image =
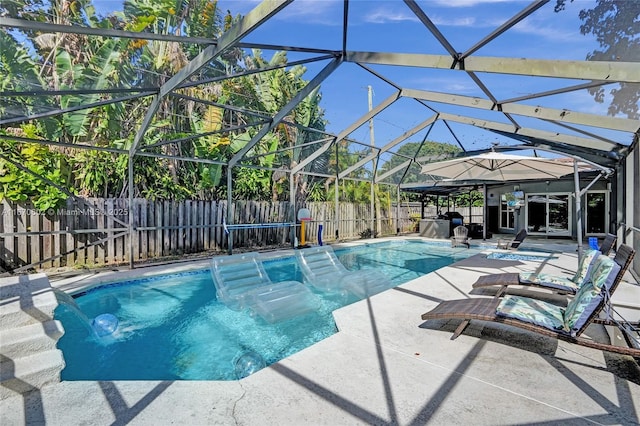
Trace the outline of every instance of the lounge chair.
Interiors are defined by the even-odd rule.
[[[306,314],[318,309],[319,301],[309,288],[302,283],[297,281],[272,282],[262,264],[257,253],[248,253],[229,256],[217,256],[212,259],[210,268],[216,291],[217,298],[231,309],[238,310],[248,309],[270,323],[278,322]]]
[[[609,255],[610,252],[614,246],[617,240],[617,236],[613,234],[609,233],[608,233],[602,243],[598,249],[601,253],[605,255]]]
[[[632,248],[623,245],[625,251],[629,249],[630,255],[623,257],[627,260],[624,265],[618,264],[619,257],[613,259],[599,254],[593,266],[590,283],[582,286],[565,308],[536,299],[508,295],[503,298],[475,298],[444,301],[430,311],[422,315],[422,320],[445,319],[458,319],[463,320],[452,336],[453,340],[462,333],[472,319],[505,324],[561,340],[592,348],[640,357],[640,349],[597,342],[581,336],[590,324],[595,323],[609,325],[615,325],[614,321],[608,318],[597,318],[600,312],[610,304],[610,295],[615,290],[632,259],[635,252]]]
[[[454,235],[451,239],[451,248],[455,247],[459,245],[463,245],[469,248],[470,246],[470,242],[471,238],[468,238],[468,229],[464,226],[461,225],[454,228]]]
[[[324,292],[346,294],[352,293],[361,298],[368,297],[390,288],[391,283],[387,276],[378,270],[366,270],[350,271],[342,264],[331,247],[327,245],[296,250],[296,255],[299,265],[302,271],[305,282],[314,287]]]
[[[581,286],[591,281],[591,272],[593,271],[595,262],[601,253],[595,250],[586,251],[580,262],[576,272],[571,278],[551,274],[524,272],[519,273],[495,274],[486,275],[479,278],[472,286],[474,288],[482,288],[494,286],[501,287],[495,296],[500,296],[507,290],[508,286],[515,285],[530,287],[544,288],[556,292],[574,294],[579,290]],[[623,244],[617,251],[614,259],[616,263],[622,266],[621,274],[624,274],[636,252],[629,246]]]
[[[516,235],[513,239],[498,239],[497,248],[502,249],[517,250],[527,236],[528,234],[526,229],[521,229]]]
[[[508,286],[515,285],[545,288],[557,292],[575,294],[582,285],[590,279],[589,273],[591,269],[591,265],[601,252],[594,250],[590,250],[585,252],[578,266],[576,273],[571,277],[566,277],[552,274],[542,273],[523,272],[519,273],[507,273],[491,274],[480,277],[472,286],[474,288],[483,288],[488,287],[501,286],[496,296],[500,296],[506,291]],[[624,249],[619,255],[618,264],[625,264],[627,260],[622,258],[631,254]]]

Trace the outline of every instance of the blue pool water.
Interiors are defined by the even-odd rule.
[[[318,312],[279,323],[270,324],[245,312],[234,311],[216,301],[215,289],[208,269],[104,285],[76,296],[75,301],[86,317],[93,318],[104,313],[115,314],[120,325],[114,335],[96,339],[74,310],[63,304],[56,311],[56,318],[62,321],[65,331],[57,346],[64,352],[66,366],[62,373],[62,380],[236,380],[235,362],[245,353],[257,354],[268,366],[337,332],[331,311],[356,301],[355,297],[325,294],[315,291],[321,301],[321,308]],[[391,288],[476,253],[473,249],[451,248],[446,244],[407,241],[403,242],[377,243],[336,250],[336,254],[349,270],[375,269],[385,273],[391,280]],[[265,267],[272,281],[303,280],[294,258],[284,258],[265,262]]]
[[[495,252],[488,255],[487,256],[488,259],[513,260],[534,261],[542,262],[554,258],[554,257],[548,255],[546,256],[527,255],[514,253],[509,253]]]

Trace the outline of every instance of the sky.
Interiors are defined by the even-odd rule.
[[[552,0],[518,25],[475,53],[479,56],[574,60],[584,60],[588,53],[599,47],[593,35],[580,35],[579,10],[593,7],[596,1],[578,0],[567,4],[566,11],[554,12],[555,0]],[[348,50],[438,54],[447,55],[446,51],[402,1],[374,1],[356,0],[350,2],[349,17]],[[342,25],[343,2],[324,0],[295,1],[248,36],[245,40],[265,43],[340,49],[342,40]],[[530,1],[482,0],[430,0],[417,2],[457,51],[463,52],[517,13],[530,5]],[[395,89],[356,65],[347,63],[343,65],[322,84],[323,101],[329,132],[338,133],[368,110],[368,86],[372,86],[374,106],[393,93]],[[472,96],[486,97],[466,73],[446,70],[430,70],[384,66],[370,66],[402,87]],[[374,120],[375,145],[381,146],[429,117],[433,113],[425,108],[415,108],[416,101],[402,99]],[[484,73],[478,76],[498,99],[506,99],[584,82],[577,80],[509,77],[509,84],[505,84],[505,75]],[[527,101],[532,104],[606,115],[607,103],[597,104],[587,90],[569,94]],[[458,137],[473,139],[466,149],[492,142],[497,138],[495,134],[454,123]],[[246,14],[260,2],[239,0],[229,1],[219,0],[220,10],[231,10],[232,14]],[[445,125],[435,125],[429,137],[456,143]],[[504,122],[494,114],[475,109],[466,109],[462,114]],[[365,125],[350,135],[359,141],[370,142],[369,128]],[[440,104],[438,110],[459,114],[459,107]],[[308,65],[309,79],[325,64]],[[522,126],[533,125],[533,119],[522,119]],[[603,131],[603,136],[622,137]],[[414,139],[424,136],[422,131]],[[299,58],[290,54],[290,60]]]
[[[584,60],[588,53],[599,47],[593,35],[580,35],[579,11],[594,6],[595,0],[575,0],[567,3],[566,10],[558,13],[554,11],[556,0],[552,0],[532,15],[476,52],[474,56],[574,60]],[[347,49],[355,51],[373,51],[446,55],[445,49],[401,0],[388,1],[352,0],[349,4],[349,26]],[[343,2],[331,0],[296,0],[242,40],[248,42],[322,48],[340,50],[342,45]],[[417,3],[457,51],[464,52],[500,25],[532,3],[524,0],[422,0]],[[337,134],[368,111],[368,87],[371,86],[374,107],[392,94],[396,89],[353,63],[344,63],[321,84],[322,101],[329,132]],[[370,66],[374,70],[402,87],[486,98],[481,90],[465,72],[456,71],[384,66]],[[410,99],[402,99],[374,118],[374,142],[379,148],[433,115],[432,111]],[[478,73],[480,79],[498,99],[507,99],[585,82],[580,80],[518,77],[498,74]],[[598,104],[586,90],[568,94],[532,99],[524,103],[597,114],[606,114],[608,102]],[[517,143],[488,131],[452,122],[450,126],[467,150],[488,148],[492,143],[511,144]],[[432,104],[440,111],[509,123],[502,114],[442,104]],[[244,15],[258,5],[258,0],[218,0],[220,10]],[[457,144],[455,137],[443,122],[439,121],[431,130],[427,139]],[[580,136],[575,132],[530,118],[517,117],[520,126],[539,128]],[[626,144],[631,142],[631,135],[599,129],[583,129]],[[371,143],[370,127],[366,123],[349,136],[364,143]],[[307,64],[306,80],[313,78],[329,61]],[[115,0],[95,0],[98,10],[103,12],[123,4]],[[310,58],[309,54],[288,53],[289,61]],[[408,140],[420,141],[426,134],[426,128]],[[268,58],[275,52],[265,50],[262,55]]]

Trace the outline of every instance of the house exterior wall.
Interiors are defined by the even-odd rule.
[[[525,197],[529,194],[570,194],[569,199],[569,210],[570,233],[566,238],[576,238],[576,226],[575,203],[573,195],[575,188],[573,178],[565,179],[531,182],[523,182],[503,184],[488,187],[487,192],[487,206],[500,206],[500,196],[505,193],[510,193],[517,190],[523,192]],[[589,189],[589,192],[598,191],[608,192],[609,196],[609,219],[607,232],[615,232],[616,210],[615,206],[612,202],[615,198],[611,197],[611,181],[600,177]],[[514,229],[499,228],[498,232],[503,233],[515,233],[526,226],[527,207],[525,202],[524,206],[516,210],[516,223]],[[585,210],[586,206],[585,197],[583,195],[581,204],[582,206],[582,223],[584,228],[586,223]],[[583,189],[591,183],[592,178],[581,177],[580,186]]]

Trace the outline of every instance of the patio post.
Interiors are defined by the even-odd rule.
[[[487,236],[487,187],[486,183],[484,184],[483,185],[483,241],[485,241]]]
[[[233,224],[233,203],[232,192],[233,184],[232,167],[230,164],[227,168],[227,197],[226,224],[229,225]],[[233,231],[230,227],[227,231],[227,251],[230,256],[233,252]]]
[[[129,240],[128,238],[129,260],[129,269],[134,269],[135,258],[134,251],[134,233],[137,235],[134,224],[134,214],[133,210],[134,194],[133,195],[134,187],[134,161],[135,151],[129,153],[128,158],[128,226]]]
[[[338,187],[339,183],[339,179],[337,175],[336,174],[335,193],[335,207],[334,205],[335,211],[335,235],[336,243],[339,238],[339,189]]]
[[[396,234],[399,235],[401,227],[400,222],[400,185],[397,185],[396,189],[397,193],[396,214]]]
[[[289,219],[294,225],[290,227],[290,240],[293,248],[295,249],[298,244],[296,244],[297,228],[297,223],[296,200],[296,186],[294,181],[295,177],[293,172],[291,172],[289,178],[289,187],[290,199],[289,197],[290,212]]]
[[[576,221],[576,232],[578,247],[578,261],[581,261],[583,255],[582,238],[582,217],[580,185],[579,180],[578,164],[578,160],[574,158],[574,182]]]

